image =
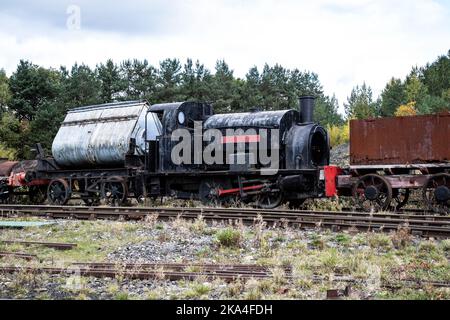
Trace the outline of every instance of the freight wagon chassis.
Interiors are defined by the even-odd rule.
[[[48,179],[47,196],[48,203],[54,205],[64,205],[71,199],[76,198],[81,199],[86,205],[97,205],[102,202],[109,205],[123,205],[129,197],[134,197],[139,200],[145,196],[145,184],[141,174],[139,174],[136,170],[119,168],[120,169],[85,170],[69,171],[57,170],[45,172],[40,172],[39,177]]]
[[[439,213],[446,214],[450,213],[450,163],[444,163],[442,164],[387,165],[367,165],[351,166],[342,170],[336,179],[336,183],[339,194],[353,197],[357,206],[366,211],[399,210],[408,203],[411,190],[421,190],[422,196],[422,200],[427,210],[433,211]]]

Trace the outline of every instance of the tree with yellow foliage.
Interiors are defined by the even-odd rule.
[[[349,142],[350,129],[349,126],[349,121],[347,121],[347,123],[341,126],[333,125],[331,125],[327,126],[328,133],[330,138],[330,144],[332,147],[340,145]]]
[[[415,107],[416,102],[414,101],[412,101],[404,105],[399,106],[396,111],[394,115],[398,117],[403,116],[413,116],[417,114]]]

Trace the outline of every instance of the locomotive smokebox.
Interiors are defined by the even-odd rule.
[[[311,96],[301,96],[299,99],[300,103],[300,107],[301,121],[303,123],[308,123],[313,122],[314,109],[315,101],[315,97]]]

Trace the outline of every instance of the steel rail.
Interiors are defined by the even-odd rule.
[[[12,274],[20,272],[25,272],[35,274],[48,274],[71,275],[88,276],[102,278],[114,278],[118,276],[134,279],[146,280],[150,279],[169,280],[173,281],[180,280],[195,280],[199,278],[217,279],[217,278],[228,281],[255,279],[264,279],[273,278],[274,274],[270,271],[271,267],[265,267],[254,265],[206,265],[196,264],[200,267],[203,267],[202,271],[195,272],[183,271],[179,269],[180,264],[143,264],[152,267],[156,265],[164,266],[171,270],[138,269],[144,265],[140,264],[129,264],[124,268],[116,267],[115,263],[77,263],[67,268],[39,267],[0,266],[0,273],[7,273]],[[407,278],[390,282],[383,281],[379,287],[395,290],[404,287],[409,287],[420,288],[427,285],[435,287],[446,288],[450,288],[450,282],[446,281],[437,281]],[[333,275],[333,277],[327,277],[316,275],[304,278],[316,282],[321,282],[325,281],[332,282],[358,283],[362,281],[341,275]],[[290,268],[288,266],[283,277],[288,281],[305,277],[293,275]]]
[[[40,206],[0,205],[0,215],[7,217],[11,215],[28,215],[52,218],[94,219],[141,220],[152,215],[158,215],[158,218],[165,219],[178,218],[195,219],[200,216],[206,220],[240,220],[244,223],[254,223],[257,219],[261,219],[267,223],[295,225],[301,227],[324,227],[338,229],[344,228],[353,228],[365,230],[394,231],[404,226],[419,235],[432,236],[450,236],[450,216],[423,216],[411,215],[373,214],[357,212],[302,211],[283,211],[279,210],[269,211],[251,209],[229,208],[151,208],[105,207]]]

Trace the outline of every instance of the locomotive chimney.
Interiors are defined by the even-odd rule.
[[[315,101],[315,97],[311,96],[301,96],[299,100],[300,100],[300,108],[301,122],[304,123],[313,122],[314,108]]]

